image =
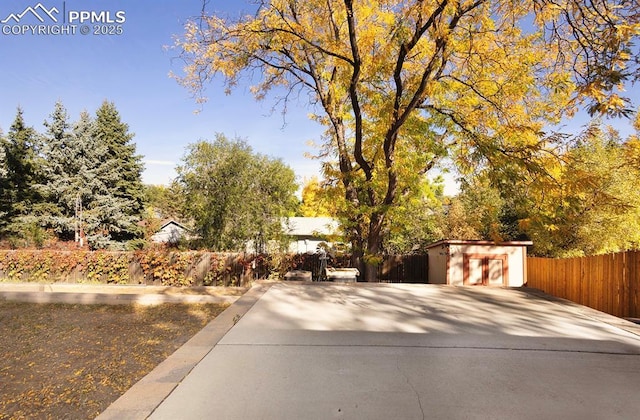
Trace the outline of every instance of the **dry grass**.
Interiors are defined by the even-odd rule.
[[[43,418],[94,418],[134,384],[224,310],[225,306],[212,304],[194,305],[167,304],[157,306],[36,304],[8,302],[0,302],[0,419]]]

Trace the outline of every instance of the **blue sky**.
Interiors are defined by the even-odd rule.
[[[210,85],[206,91],[210,101],[202,107],[198,106],[189,93],[168,76],[170,71],[181,72],[181,62],[175,58],[178,52],[164,49],[173,43],[173,37],[181,34],[188,18],[199,15],[203,0],[128,0],[1,0],[0,5],[0,21],[40,4],[48,10],[56,7],[58,19],[72,11],[108,11],[113,20],[117,11],[124,11],[126,18],[120,35],[81,35],[16,35],[0,33],[0,128],[6,133],[15,116],[17,106],[22,106],[27,123],[40,131],[44,131],[42,123],[51,113],[56,101],[62,101],[74,122],[83,109],[93,114],[104,100],[113,101],[134,135],[138,153],[144,156],[145,168],[143,179],[146,183],[166,183],[175,176],[174,168],[184,153],[186,145],[201,139],[213,139],[216,132],[245,138],[257,152],[280,158],[295,170],[300,180],[319,174],[320,162],[304,157],[305,153],[317,153],[308,141],[319,143],[323,128],[307,119],[308,110],[304,103],[292,104],[284,121],[279,111],[272,113],[269,101],[257,103],[248,91],[248,86],[241,86],[228,97],[220,86]],[[249,11],[249,2],[238,0],[209,0],[207,11],[237,14],[244,8]],[[25,14],[19,24],[39,24],[34,15]],[[577,126],[585,123],[583,119],[570,125]],[[629,133],[628,126],[622,130],[624,135]]]
[[[322,128],[308,119],[304,103],[289,110],[285,123],[280,112],[272,113],[270,102],[256,103],[246,87],[240,87],[229,96],[212,84],[208,89],[209,102],[202,107],[196,104],[189,92],[168,76],[170,71],[181,72],[180,60],[172,60],[177,53],[163,48],[172,44],[174,35],[180,35],[186,19],[201,13],[202,0],[161,1],[141,0],[130,1],[106,0],[1,0],[0,5],[0,20],[41,3],[45,8],[72,11],[124,11],[126,15],[122,35],[81,35],[77,27],[75,35],[0,35],[0,128],[6,133],[15,116],[17,106],[22,106],[27,123],[40,131],[44,131],[42,123],[52,113],[56,100],[61,100],[74,122],[83,109],[93,114],[105,99],[114,102],[123,120],[134,134],[138,153],[144,156],[145,168],[143,179],[146,183],[166,183],[175,175],[173,168],[184,154],[185,146],[200,139],[213,139],[216,132],[245,138],[257,152],[281,158],[296,171],[301,180],[319,173],[319,163],[304,156],[305,152],[316,153],[308,144],[309,139],[319,142]],[[212,0],[207,10],[237,13],[244,2]],[[35,17],[26,14],[20,23],[39,24]]]

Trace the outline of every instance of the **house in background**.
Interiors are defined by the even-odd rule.
[[[330,217],[290,217],[283,220],[283,232],[291,238],[291,242],[289,248],[289,252],[294,253],[314,253],[318,247],[323,242],[331,247],[333,241],[341,237],[340,227],[338,220]]]
[[[151,236],[151,240],[156,243],[162,243],[175,244],[179,242],[182,238],[187,238],[190,233],[188,229],[183,225],[176,221],[172,219],[164,221],[158,232]]]
[[[526,247],[533,244],[529,241],[507,242],[448,240],[443,240],[427,246],[428,260],[428,283],[433,284],[443,284],[460,286],[465,285],[475,285],[519,287],[526,283]]]

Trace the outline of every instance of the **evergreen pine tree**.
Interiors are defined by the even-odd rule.
[[[81,220],[72,219],[73,223],[79,222],[90,246],[97,249],[110,247],[114,246],[110,233],[110,226],[116,224],[119,210],[114,201],[109,186],[117,180],[118,174],[113,169],[113,164],[109,158],[107,145],[97,140],[95,122],[87,112],[82,112],[78,121],[74,126],[73,131],[74,157],[71,167],[75,175],[72,180],[75,193],[71,198],[73,203],[73,216],[76,217],[76,204],[82,208]]]
[[[122,122],[119,114],[114,104],[106,100],[97,111],[96,115],[94,136],[97,143],[106,146],[106,155],[103,161],[108,169],[111,176],[103,178],[109,196],[105,196],[101,205],[107,206],[110,211],[109,217],[103,225],[103,234],[116,241],[121,242],[141,237],[143,231],[137,224],[141,220],[144,207],[144,189],[141,178],[143,167],[140,156],[136,154],[135,144],[131,142],[133,134],[129,133],[129,128],[127,124]]]
[[[111,237],[111,232],[118,229],[121,222],[122,205],[114,197],[110,186],[117,182],[119,175],[114,169],[115,165],[109,154],[108,146],[103,142],[97,140],[96,131],[96,123],[88,113],[83,111],[69,135],[65,136],[66,144],[58,149],[58,154],[55,148],[49,145],[47,159],[53,161],[49,167],[48,175],[51,181],[48,183],[50,191],[57,197],[57,205],[61,212],[55,219],[60,237],[69,240],[75,237],[75,233],[83,233],[89,246],[94,249],[117,248],[119,244]],[[53,121],[49,126],[54,126]]]
[[[37,188],[39,177],[38,136],[34,129],[25,125],[22,109],[18,107],[16,117],[10,128],[4,143],[4,155],[6,174],[0,197],[1,206],[6,213],[4,218],[6,226],[5,234],[9,233],[15,236],[26,238],[30,236],[41,236],[38,232],[38,216],[35,209],[41,202],[41,198]]]
[[[7,184],[8,180],[7,178],[8,170],[7,172],[6,149],[6,140],[1,129],[0,130],[0,237],[2,237],[4,229],[6,225],[6,217],[8,214],[9,208],[9,204],[5,199],[6,191],[8,187]]]
[[[73,183],[73,177],[77,172],[74,166],[76,156],[74,140],[70,130],[70,124],[68,120],[68,113],[61,102],[57,102],[53,112],[50,116],[50,121],[45,121],[44,125],[47,129],[43,137],[42,153],[43,157],[42,164],[42,182],[38,187],[46,203],[43,207],[42,222],[47,226],[54,229],[58,236],[64,240],[72,239],[73,229],[72,223],[73,211],[73,200],[77,186]]]

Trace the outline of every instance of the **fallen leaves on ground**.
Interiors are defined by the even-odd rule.
[[[39,418],[94,418],[127,390],[225,309],[226,305],[207,304],[197,305],[167,304],[155,306],[123,305],[82,305],[0,302],[0,419]]]

